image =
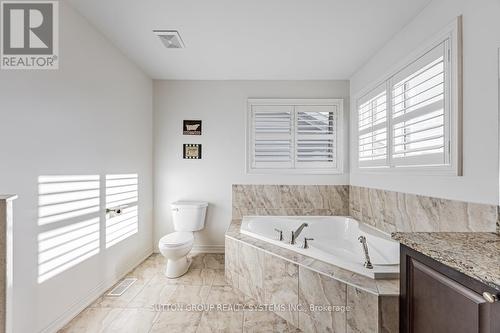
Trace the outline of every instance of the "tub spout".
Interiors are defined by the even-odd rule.
[[[358,239],[361,243],[362,244],[365,257],[365,260],[364,267],[368,269],[373,269],[373,266],[371,262],[366,241],[366,237],[364,236],[359,236]]]
[[[294,245],[296,242],[296,240],[300,235],[302,231],[305,227],[308,227],[308,224],[306,223],[302,223],[297,229],[297,230],[291,232],[291,237],[290,244]]]

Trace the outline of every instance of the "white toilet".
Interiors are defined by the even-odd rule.
[[[161,253],[167,260],[165,274],[169,278],[176,278],[181,276],[187,272],[192,261],[186,257],[192,248],[194,240],[193,232],[198,231],[204,228],[206,212],[208,203],[201,201],[178,201],[171,204],[175,232],[163,236],[159,241],[159,249]]]

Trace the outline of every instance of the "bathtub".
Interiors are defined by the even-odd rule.
[[[399,277],[399,243],[391,239],[390,235],[372,227],[361,223],[349,217],[337,216],[288,216],[284,217],[272,216],[245,216],[242,221],[240,233],[253,237],[339,267],[375,279],[390,279]],[[365,259],[362,245],[358,240],[358,236],[366,236],[370,258],[374,269],[368,269],[363,266]],[[295,245],[289,245],[291,231],[297,229],[304,221],[309,226],[304,228]],[[305,249],[301,248],[304,237],[313,238],[309,243],[309,248]],[[283,230],[284,241],[278,241],[278,233],[275,229]]]

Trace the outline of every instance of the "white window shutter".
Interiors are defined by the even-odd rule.
[[[311,106],[295,106],[295,152],[296,168],[337,168],[337,152],[338,112],[336,106],[328,106],[315,105]]]
[[[391,79],[392,135],[392,163],[395,167],[402,166],[429,166],[444,165],[449,163],[448,135],[449,129],[448,121],[449,113],[449,106],[445,99],[447,88],[448,43],[445,41],[399,72]]]
[[[436,174],[462,175],[462,149],[463,131],[462,126],[463,90],[462,65],[463,61],[462,38],[462,17],[458,18],[418,51],[418,56],[413,55],[397,66],[395,70],[386,74],[381,85],[356,100],[357,121],[356,136],[358,148],[357,166],[359,170],[366,169],[376,169],[381,172],[410,172]]]
[[[252,173],[318,174],[334,174],[342,172],[342,123],[343,101],[339,99],[248,99],[247,153],[247,172]]]
[[[293,165],[293,134],[292,130],[293,118],[293,106],[273,105],[275,106],[252,106],[251,113],[251,140],[252,168],[291,168]]]
[[[358,101],[358,110],[357,114],[358,120],[358,159],[359,167],[375,167],[386,166],[388,162],[388,140],[387,136],[388,132],[388,117],[387,94],[386,85],[384,84],[378,87],[367,94]]]

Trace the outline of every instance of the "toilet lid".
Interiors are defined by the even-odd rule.
[[[185,245],[191,242],[193,242],[194,238],[192,233],[190,232],[174,232],[164,236],[160,239],[159,244],[162,246],[178,246]]]

